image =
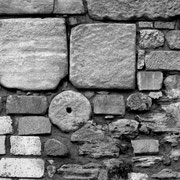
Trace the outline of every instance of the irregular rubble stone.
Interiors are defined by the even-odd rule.
[[[152,99],[148,96],[146,94],[140,93],[134,93],[130,95],[127,99],[127,107],[131,109],[131,110],[135,110],[140,111],[149,110],[151,108],[152,104]]]
[[[145,64],[145,50],[138,50],[138,56],[137,69],[143,69],[143,68]]]
[[[10,153],[14,155],[41,155],[41,142],[39,137],[31,136],[11,136],[10,138],[10,142],[11,146]]]
[[[157,91],[159,92],[150,92],[148,96],[152,98],[153,99],[158,99],[162,97],[163,95],[161,91]]]
[[[180,76],[178,75],[169,75],[169,77],[168,75],[164,81],[165,89],[166,89],[166,93],[167,97],[175,99],[178,98],[180,98]]]
[[[137,136],[138,132],[138,127],[139,123],[137,121],[128,119],[120,119],[116,121],[109,124],[109,130],[111,134],[111,137],[120,138],[118,137],[124,136],[132,138]]]
[[[51,124],[49,118],[48,118],[41,116],[23,116],[25,117],[20,117],[16,118],[18,122],[18,134],[21,135],[29,135],[46,134],[50,134],[51,132]]]
[[[85,10],[83,5],[83,1],[81,0],[55,0],[55,4],[54,11],[53,13],[58,14],[80,14],[85,13]]]
[[[145,65],[147,70],[162,70],[171,71],[180,70],[180,62],[179,60],[180,56],[180,52],[178,51],[151,51],[150,53],[145,56]]]
[[[74,86],[81,88],[86,88],[121,89],[134,89],[135,83],[135,49],[136,29],[135,24],[116,24],[98,23],[96,24],[85,24],[77,26],[72,29],[71,38],[70,71],[70,79]]]
[[[138,157],[134,157],[132,158],[132,162],[133,162],[135,167],[140,167],[145,168],[150,167],[155,164],[160,162],[164,159],[163,158],[162,156],[136,156]]]
[[[172,149],[170,153],[170,158],[174,160],[174,161],[178,161],[180,157],[180,149]]]
[[[166,38],[169,48],[172,49],[180,49],[180,31],[178,30],[172,30],[174,31],[170,31],[166,34]]]
[[[129,173],[128,176],[128,180],[148,180],[149,178],[147,174],[139,173]]]
[[[106,141],[101,141],[97,143],[86,143],[80,146],[79,147],[79,155],[88,155],[93,158],[108,157],[118,157],[119,155],[119,146],[118,148],[119,141],[117,140],[109,139]]]
[[[169,179],[173,178],[176,179],[180,178],[180,172],[174,171],[171,169],[164,169],[162,170],[158,173],[151,176],[152,178],[161,179]]]
[[[49,139],[45,142],[44,146],[44,150],[45,148],[46,155],[53,156],[66,156],[69,152],[69,151],[66,145],[65,145],[59,141],[55,139]]]
[[[155,154],[159,152],[159,142],[158,140],[148,139],[145,139],[141,140],[133,140],[131,141],[133,149],[134,149],[134,153],[137,154]]]
[[[165,142],[172,144],[171,145],[172,147],[173,145],[173,147],[178,145],[180,141],[180,134],[172,133],[170,134],[165,135],[165,136],[162,141]]]
[[[153,28],[153,22],[143,21],[142,21],[138,22],[139,29],[140,28]]]
[[[152,48],[156,48],[160,47],[164,45],[164,35],[161,31],[157,30],[140,30],[140,35],[139,46],[142,48],[146,48],[147,50],[147,48],[151,49]]]
[[[53,9],[53,7],[54,1],[52,0],[31,0],[27,1],[21,0],[12,0],[8,1],[0,0],[0,14],[48,14],[52,13]]]
[[[6,150],[5,143],[6,136],[0,136],[0,155],[2,155],[6,154]]]
[[[162,86],[163,78],[163,73],[161,72],[145,71],[140,71],[139,73],[138,71],[137,78],[138,88],[140,91],[145,90],[160,90]]]
[[[101,130],[96,129],[98,128],[88,127],[85,126],[75,132],[71,135],[71,141],[74,142],[78,142],[82,143],[87,142],[91,143],[101,141],[104,139],[104,132]]]
[[[43,19],[33,18],[29,19],[27,18],[23,19],[19,18],[17,19],[4,19],[0,20],[1,25],[0,34],[1,45],[0,48],[1,55],[0,66],[0,72],[1,76],[0,83],[4,86],[8,88],[14,88],[26,90],[46,90],[55,89],[59,83],[61,79],[65,77],[68,73],[67,50],[66,34],[65,25],[64,19],[56,18],[47,18]]]
[[[20,177],[33,178],[41,178],[44,174],[44,161],[41,159],[34,159],[16,158],[2,158],[0,161],[0,176],[3,177],[17,177],[22,178]]]
[[[12,121],[11,117],[9,116],[3,116],[1,117],[0,118],[0,135],[7,134],[11,134],[13,132]]]
[[[6,108],[7,114],[45,114],[47,110],[48,106],[47,98],[44,96],[21,96],[11,95],[7,97]]]
[[[66,132],[73,131],[78,129],[85,123],[89,120],[91,113],[91,107],[90,103],[86,97],[81,94],[80,93],[69,90],[70,91],[65,91],[57,95],[52,101],[49,108],[49,116],[53,124],[57,125],[61,130]]]
[[[56,172],[56,167],[52,165],[51,165],[47,166],[48,177],[49,176],[50,178],[54,178],[53,177]]]
[[[129,0],[125,1],[119,0],[110,0],[112,1],[106,0],[97,0],[99,1],[93,0],[87,0],[88,6],[88,11],[91,17],[95,19],[101,20],[105,19],[120,20],[126,20],[142,18],[152,19],[161,18],[166,18],[173,17],[180,14],[179,9],[180,11],[180,4],[179,0],[176,0],[172,2],[171,0],[165,0],[162,4],[162,1],[153,0],[139,1]]]
[[[107,159],[103,161],[103,163],[106,167],[109,171],[110,170],[114,168],[115,167],[119,167],[119,165],[124,163],[122,160],[115,158],[111,159]]]
[[[63,178],[65,179],[69,179],[84,180],[88,180],[86,179],[91,180],[98,179],[98,177],[100,170],[101,166],[98,164],[93,163],[89,163],[89,164],[82,165],[76,164],[67,164],[62,166],[58,169],[58,173],[62,174]]]
[[[95,114],[111,114],[124,116],[125,114],[125,106],[124,97],[121,95],[115,94],[112,94],[108,95],[96,95],[93,100],[93,107],[94,107],[93,109]]]
[[[175,27],[176,22],[167,22],[159,21],[155,21],[154,23],[154,27],[158,29],[174,29]]]

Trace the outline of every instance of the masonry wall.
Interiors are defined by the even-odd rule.
[[[0,149],[0,179],[16,179],[93,180],[133,180],[180,179],[180,51],[180,0],[174,0],[53,0],[0,0]]]

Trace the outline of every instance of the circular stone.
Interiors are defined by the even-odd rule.
[[[49,116],[53,124],[57,125],[62,131],[67,132],[73,131],[79,129],[82,125],[83,124],[89,120],[91,113],[92,110],[91,107],[90,103],[86,97],[81,94],[80,93],[68,90],[69,91],[65,91],[57,95],[52,101],[49,108]]]
[[[131,94],[127,99],[127,105],[131,110],[135,110],[140,111],[149,110],[151,108],[152,104],[152,100],[148,95],[141,93],[133,93],[135,94]]]

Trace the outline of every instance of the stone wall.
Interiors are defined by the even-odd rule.
[[[0,149],[0,180],[12,179],[73,180],[137,180],[180,179],[180,30],[180,0],[174,0],[43,0],[0,0]]]

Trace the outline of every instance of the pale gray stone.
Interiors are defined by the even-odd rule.
[[[61,93],[54,97],[54,98],[51,102],[49,109],[49,116],[53,124],[57,125],[61,130],[66,132],[73,131],[78,129],[90,119],[91,111],[92,111],[90,103],[87,98],[80,93],[73,91],[69,90]]]
[[[55,0],[55,4],[54,11],[53,13],[58,14],[81,14],[85,13],[85,10],[83,5],[83,1],[81,0]]]
[[[129,173],[128,176],[128,180],[149,180],[149,178],[147,174],[140,173],[136,173],[132,172],[133,173]]]
[[[159,151],[159,142],[158,140],[150,139],[144,139],[140,140],[133,140],[131,141],[133,149],[134,149],[134,153],[137,154],[157,154]]]
[[[121,95],[115,94],[111,94],[109,95],[96,95],[93,100],[93,109],[95,114],[106,114],[119,115],[124,116],[125,114],[125,106],[124,97]]]
[[[111,88],[120,89],[134,89],[135,83],[135,50],[136,28],[135,24],[113,24],[99,23],[97,24],[85,24],[77,26],[72,29],[71,37],[70,70],[70,79],[74,86],[81,88],[94,88],[113,89]]]
[[[0,133],[1,135],[6,134],[11,134],[13,132],[12,121],[11,117],[9,116],[1,116],[0,119]]]
[[[43,160],[42,159],[18,158],[2,158],[0,161],[0,176],[3,177],[10,177],[25,178],[23,177],[30,178],[41,178],[44,174],[44,166],[45,164]]]
[[[16,118],[18,123],[18,134],[21,135],[29,135],[46,134],[50,134],[51,132],[51,124],[49,118],[41,116],[23,116],[25,117],[20,117]]]
[[[168,45],[170,49],[180,49],[180,30],[171,30],[173,31],[169,31],[166,35],[166,38]]]
[[[153,99],[158,99],[162,97],[163,97],[163,95],[161,91],[156,91],[158,92],[151,92],[147,95]]]
[[[163,46],[164,44],[164,36],[163,32],[162,32],[158,30],[151,30],[147,29],[149,30],[140,30],[140,34],[139,45],[141,48],[145,48],[145,49],[149,48],[149,49],[153,48],[157,48]]]
[[[160,70],[171,71],[180,70],[180,60],[179,62],[180,56],[180,52],[178,51],[151,51],[150,53],[145,56],[145,65],[147,70]]]
[[[41,155],[41,141],[39,137],[31,136],[11,136],[10,138],[10,142],[11,146],[10,153],[14,155]]]
[[[105,19],[122,20],[136,19],[144,17],[150,19],[162,18],[166,18],[173,17],[177,15],[180,15],[180,1],[178,0],[174,0],[173,2],[170,0],[159,1],[155,0],[138,1],[132,0],[125,0],[127,1],[121,0],[110,0],[112,1],[106,0],[87,0],[88,6],[88,11],[89,13],[92,18],[101,20]]]
[[[153,22],[143,21],[142,21],[138,22],[139,29],[140,28],[153,28]]]
[[[0,80],[0,84],[8,88],[14,88],[26,90],[46,90],[55,89],[59,83],[61,79],[65,77],[68,73],[67,50],[66,32],[65,23],[64,19],[60,18],[47,18],[43,19],[37,18],[19,18],[17,19],[4,19],[0,20],[1,27],[0,30],[0,58],[1,56],[0,65],[0,72],[1,76]]]
[[[180,157],[180,149],[172,149],[170,153],[170,158],[174,160],[174,161],[178,161]]]
[[[179,179],[180,177],[180,172],[174,171],[171,169],[164,169],[162,170],[156,174],[154,174],[151,176],[152,178],[161,179]]]
[[[145,90],[160,90],[162,86],[163,80],[163,73],[158,71],[141,71],[137,73],[137,78],[138,88],[140,91]]]
[[[155,21],[154,23],[154,27],[158,29],[174,29],[175,27],[176,22],[172,21],[173,22],[167,22],[159,21]]]
[[[54,0],[0,0],[0,14],[34,14],[51,14],[53,10]]]
[[[5,144],[6,136],[0,136],[0,155],[2,155],[6,154],[6,149]]]
[[[170,134],[166,134],[164,138],[163,137],[162,142],[166,142],[172,144],[170,145],[174,147],[177,146],[179,144],[180,140],[180,134],[172,133]]]
[[[138,56],[137,69],[143,69],[143,68],[145,64],[145,50],[138,50]]]

